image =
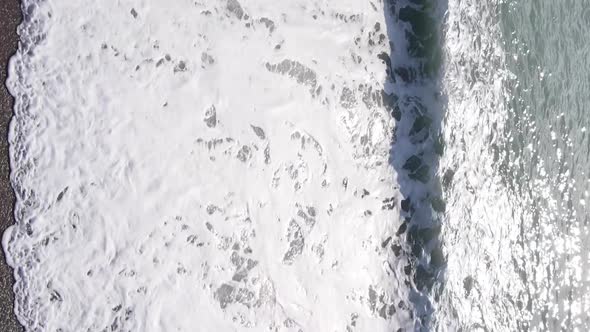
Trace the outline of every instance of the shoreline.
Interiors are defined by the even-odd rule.
[[[16,52],[18,45],[17,27],[22,20],[19,0],[5,0],[0,3],[0,45],[0,57],[2,64],[0,71],[0,81],[2,82],[0,92],[0,218],[0,236],[10,225],[14,224],[14,216],[13,212],[15,200],[14,193],[10,181],[10,161],[8,143],[8,134],[9,124],[13,114],[13,107],[14,99],[9,93],[5,84],[7,77],[8,62],[11,56]],[[25,331],[19,323],[14,312],[14,294],[13,290],[14,280],[13,272],[6,262],[4,251],[0,249],[0,322],[2,322],[2,331],[7,332]]]

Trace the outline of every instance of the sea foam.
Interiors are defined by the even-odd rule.
[[[281,2],[263,0],[191,1],[25,1],[23,7],[25,19],[20,28],[21,45],[10,63],[9,89],[16,99],[15,116],[10,130],[12,181],[17,195],[16,224],[3,235],[3,246],[16,277],[16,314],[28,331],[233,331],[247,328],[254,331],[385,331],[414,325],[408,302],[408,288],[401,285],[403,265],[390,264],[391,251],[381,242],[399,227],[399,194],[395,172],[388,162],[394,122],[382,103],[387,66],[377,55],[389,51],[382,4],[356,1],[322,1],[300,0]]]

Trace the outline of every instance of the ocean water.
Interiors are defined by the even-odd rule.
[[[449,320],[464,330],[522,330],[583,331],[588,329],[589,319],[588,233],[589,141],[587,131],[590,119],[587,109],[590,99],[587,93],[590,77],[586,39],[590,36],[588,7],[583,1],[484,1],[470,5],[450,0],[444,29],[445,51],[444,87],[448,100],[443,128],[447,150],[441,160],[441,174],[453,174],[445,193],[448,209],[442,236],[449,259],[445,295],[437,326],[448,326]]]
[[[11,61],[8,87],[17,100],[10,136],[17,223],[3,235],[3,246],[16,277],[16,314],[28,331],[586,331],[590,329],[590,236],[589,223],[590,117],[590,7],[584,1],[516,0],[398,0],[368,1],[297,0],[281,3],[263,0],[187,1],[89,1],[25,0],[20,49]]]

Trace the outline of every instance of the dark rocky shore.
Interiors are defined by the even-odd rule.
[[[8,126],[13,112],[13,100],[5,85],[7,74],[8,59],[15,53],[17,46],[17,37],[16,29],[22,18],[19,0],[1,0],[0,5],[0,61],[2,65],[0,69],[0,111],[0,235],[4,232],[6,228],[14,223],[13,209],[15,199],[10,183],[10,170],[8,144]],[[14,314],[14,295],[12,289],[14,282],[12,271],[6,263],[4,252],[0,249],[0,331],[5,332],[23,331]]]

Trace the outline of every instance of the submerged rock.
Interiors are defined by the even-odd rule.
[[[429,129],[432,123],[432,119],[431,118],[427,116],[421,115],[416,118],[413,124],[409,134],[414,135],[418,133],[424,129]]]
[[[422,164],[422,159],[419,157],[415,155],[414,155],[409,158],[406,161],[403,166],[403,169],[407,170],[411,172],[415,172]]]
[[[422,165],[422,166],[418,168],[415,172],[410,173],[409,176],[412,179],[423,183],[427,183],[430,179],[430,170],[428,166],[426,165]]]

